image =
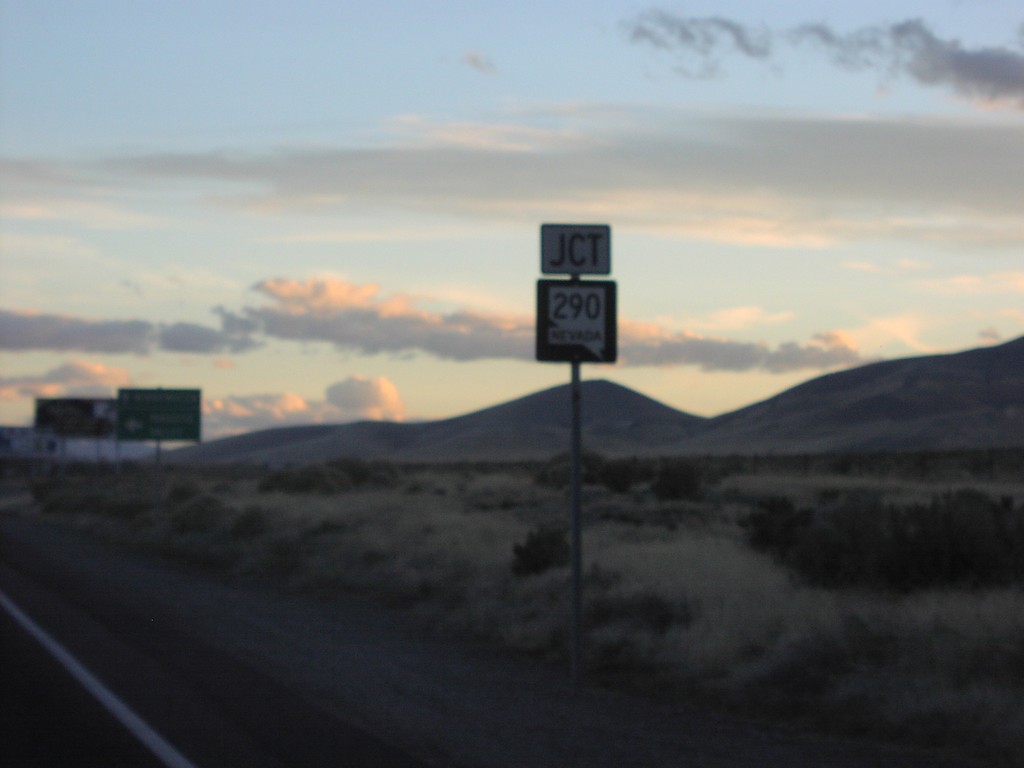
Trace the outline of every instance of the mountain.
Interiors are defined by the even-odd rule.
[[[677,453],[785,453],[896,450],[980,449],[1024,446],[1024,337],[1004,344],[957,353],[884,361],[816,378],[759,403],[710,419],[698,433],[684,438],[673,447]]]
[[[1024,446],[1024,342],[1023,338],[1000,345],[957,353],[884,361],[815,378],[756,404],[710,419],[683,413],[625,387],[601,379],[582,382],[582,409],[584,448],[609,456],[800,453],[1001,448]],[[545,459],[568,450],[570,437],[570,387],[563,385],[458,417],[423,423],[370,422],[271,429],[180,449],[167,454],[168,461],[295,464],[342,457],[383,458],[399,461],[503,461]]]
[[[341,457],[385,458],[397,461],[504,461],[545,459],[569,449],[571,409],[570,386],[563,385],[465,415],[438,421],[418,423],[366,422],[342,425],[277,428],[226,438],[166,453],[168,461],[187,463],[212,462],[295,464]],[[678,411],[623,386],[603,380],[589,380],[581,383],[581,414],[585,445],[608,455],[640,455],[661,453],[704,423],[703,418]]]

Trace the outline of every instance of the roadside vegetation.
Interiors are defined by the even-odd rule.
[[[1017,453],[640,460],[585,457],[584,550],[587,673],[590,681],[711,702],[718,706],[839,733],[949,749],[996,765],[1024,765],[1024,470]],[[436,632],[467,634],[555,661],[564,659],[570,609],[566,457],[545,463],[513,465],[403,466],[346,460],[280,470],[167,468],[159,481],[146,471],[35,482],[35,510],[191,565],[286,590],[328,597],[345,591],[369,594],[410,611]]]

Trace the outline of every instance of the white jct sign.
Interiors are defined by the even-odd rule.
[[[541,228],[541,265],[543,274],[609,274],[611,270],[610,259],[610,227],[606,225],[573,225],[543,224]]]

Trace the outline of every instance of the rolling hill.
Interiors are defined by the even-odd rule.
[[[545,459],[568,450],[570,437],[570,389],[566,384],[465,415],[438,421],[417,423],[363,422],[333,426],[316,426],[270,429],[187,447],[165,454],[173,462],[230,462],[295,464],[341,457],[384,458],[399,461],[507,461],[529,459]],[[602,379],[582,382],[582,422],[585,442],[609,455],[646,455],[662,453],[704,423],[704,418],[680,412],[623,386]]]
[[[677,442],[673,449],[681,453],[785,453],[899,450],[983,449],[1024,446],[1024,337],[1004,344],[957,353],[900,359],[880,362],[816,378],[759,403],[708,420],[704,429]]]
[[[889,360],[818,377],[756,404],[709,419],[681,412],[618,384],[597,379],[582,382],[584,446],[607,456],[707,454],[752,454],[902,450],[979,449],[1024,446],[1024,342],[1023,338],[1003,344],[958,353]],[[569,449],[570,387],[562,385],[459,417],[423,423],[366,422],[272,429],[213,441],[167,453],[168,461],[295,464],[341,457],[384,458],[399,461],[504,461],[548,458]]]

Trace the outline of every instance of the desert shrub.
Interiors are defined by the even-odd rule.
[[[538,468],[534,475],[534,481],[539,485],[550,488],[561,489],[569,486],[571,477],[570,454],[559,454]],[[594,484],[600,482],[601,474],[608,460],[599,454],[584,450],[581,457],[581,464],[582,482],[586,484]]]
[[[616,623],[623,624],[635,629],[642,629],[658,635],[664,635],[675,621],[675,613],[672,606],[666,598],[652,590],[644,590],[633,593],[619,594],[613,593],[599,594],[588,601],[586,615],[587,624],[592,627]]]
[[[134,520],[152,508],[154,503],[151,495],[135,491],[128,491],[116,495],[106,500],[102,507],[101,513],[106,517],[124,520]]]
[[[49,481],[33,485],[32,492],[41,509],[48,514],[80,514],[126,520],[134,519],[152,507],[154,497],[143,484],[119,482],[100,484],[95,482],[63,481]]]
[[[297,494],[319,494],[328,495],[343,492],[361,486],[371,486],[379,488],[392,488],[397,486],[401,479],[398,469],[387,462],[370,462],[352,458],[342,458],[323,463],[311,464],[279,470],[270,474],[261,480],[257,489],[262,493],[279,492]]]
[[[891,511],[894,546],[892,561],[889,565],[889,579],[907,588],[934,584],[945,585],[979,586],[1010,583],[1024,579],[1024,509],[1013,510],[1012,503],[998,502],[977,491],[963,490],[933,499],[930,505],[913,505]]]
[[[877,497],[852,496],[839,503],[811,509],[798,510],[786,499],[769,499],[742,521],[749,545],[759,550],[769,552],[811,584],[830,588],[863,587],[903,592],[944,587],[977,587],[1003,585],[1024,580],[1024,509],[1014,509],[1007,500],[995,501],[977,490],[963,490],[934,497],[930,504],[883,505]]]
[[[270,529],[267,511],[257,506],[247,506],[238,516],[231,525],[230,532],[232,537],[243,539],[254,538],[264,534]]]
[[[259,483],[258,490],[262,493],[279,492],[297,494],[309,494],[314,493],[327,495],[341,492],[351,489],[354,485],[353,480],[346,470],[325,464],[312,464],[272,472]]]
[[[193,480],[186,479],[177,481],[169,490],[167,496],[168,501],[172,504],[178,504],[189,500],[198,496],[202,493],[202,488],[198,483]]]
[[[299,540],[293,536],[279,536],[268,541],[253,555],[246,569],[251,573],[276,579],[291,577],[300,570],[306,555]]]
[[[514,558],[512,568],[513,573],[520,576],[539,574],[553,568],[567,566],[570,558],[570,548],[566,533],[562,528],[550,526],[541,526],[529,531],[524,542],[513,546]]]
[[[634,457],[632,458],[607,460],[597,470],[599,482],[614,493],[624,493],[630,490],[637,483],[648,481],[654,476],[653,469],[649,462],[644,462]]]
[[[401,479],[401,474],[394,465],[384,461],[367,461],[355,458],[339,458],[326,463],[329,468],[344,473],[354,486],[370,486],[382,488],[392,488],[397,486]]]
[[[73,481],[47,479],[33,483],[31,491],[34,499],[43,511],[49,513],[94,513],[101,509],[105,500],[110,496],[109,490],[96,486]]]
[[[683,499],[696,500],[700,498],[702,493],[702,475],[700,467],[694,462],[686,459],[674,459],[662,462],[652,483],[651,489],[658,500],[679,500]]]
[[[520,507],[532,507],[537,504],[538,492],[528,476],[518,476],[507,473],[487,473],[467,481],[462,490],[462,495],[466,509],[479,510],[508,510]]]
[[[626,678],[636,680],[638,672],[657,672],[662,666],[654,650],[659,647],[677,618],[670,602],[661,595],[648,590],[629,593],[614,593],[598,594],[587,601],[584,620],[588,631],[588,665],[591,671],[606,680]]]
[[[189,499],[183,503],[176,506],[170,511],[170,519],[171,529],[176,533],[187,533],[208,531],[219,525],[230,513],[230,507],[217,497],[211,494],[202,494]]]
[[[769,551],[785,559],[808,527],[813,513],[810,509],[798,509],[788,497],[770,497],[760,503],[756,509],[740,521],[746,532],[748,541],[752,547],[760,551]]]
[[[46,501],[47,497],[51,495],[58,486],[55,481],[47,479],[48,480],[37,480],[31,483],[30,490],[33,499],[37,502],[41,503]]]

